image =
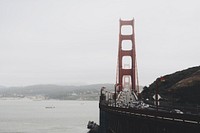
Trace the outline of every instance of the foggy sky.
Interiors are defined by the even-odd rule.
[[[115,83],[119,29],[119,19],[135,19],[135,26],[136,48],[137,59],[139,78],[140,85],[148,85],[158,77],[167,74],[190,67],[199,65],[200,57],[200,9],[198,0],[175,0],[171,1],[167,0],[97,0],[0,0],[0,85],[12,86],[38,84],[84,84],[107,83]]]

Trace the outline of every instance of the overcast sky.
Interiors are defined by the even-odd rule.
[[[134,16],[135,22],[136,48],[139,78],[140,85],[148,85],[160,76],[172,73],[176,71],[199,65],[200,61],[200,4],[199,0],[112,0],[0,0],[0,85],[11,86],[20,86],[36,84],[85,84],[108,83],[115,83],[117,59],[117,55],[119,28],[119,19],[132,19]]]

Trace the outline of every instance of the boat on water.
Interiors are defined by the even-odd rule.
[[[48,106],[44,108],[48,109],[52,109],[56,107],[54,106]]]

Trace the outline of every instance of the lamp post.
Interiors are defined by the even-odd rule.
[[[156,101],[156,111],[158,111],[158,78],[156,81],[156,93],[155,97]]]
[[[155,97],[156,101],[156,109],[158,112],[158,99],[159,101],[158,96],[159,91],[158,88],[158,81],[163,82],[165,82],[165,79],[163,77],[159,77],[156,81],[156,93]]]
[[[117,93],[116,95],[117,84],[115,84],[115,92],[114,96],[115,102],[115,106],[116,108],[116,103],[117,95],[116,97]]]

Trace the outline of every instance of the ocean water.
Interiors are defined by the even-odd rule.
[[[47,100],[37,101],[26,99],[4,100],[0,99],[0,133],[86,133],[89,131],[86,127],[89,120],[94,120],[97,124],[99,121],[98,101],[69,101],[51,100]]]

